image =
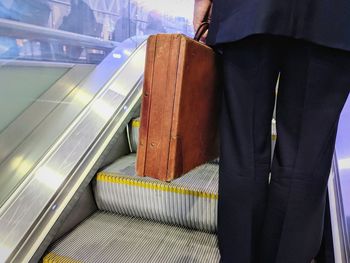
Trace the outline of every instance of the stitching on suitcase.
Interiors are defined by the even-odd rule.
[[[143,176],[145,176],[146,170],[147,153],[148,149],[148,137],[150,126],[150,114],[152,106],[151,102],[152,96],[152,94],[151,89],[147,91],[148,93],[148,100],[147,119],[147,125],[146,123],[147,130],[145,143],[144,148],[145,148],[144,152],[143,161],[143,168],[142,166],[143,172]],[[154,52],[152,59],[153,60],[152,67],[151,78],[150,82],[152,86],[153,85],[154,73],[155,73],[154,68],[155,68],[154,64],[156,59],[156,54],[157,48],[158,38],[159,37],[155,36],[155,40],[153,44],[154,50],[153,48]]]
[[[174,122],[173,121],[174,111],[176,98],[175,97],[177,89],[177,83],[176,79],[178,78],[175,78],[173,96],[172,114],[171,113],[172,119],[170,129],[170,136],[168,144],[168,152],[170,153],[171,142],[172,137],[173,125]],[[174,45],[174,36],[172,36],[171,40],[169,56],[168,62],[169,64],[172,56],[172,52]],[[170,158],[170,154],[169,155],[168,153],[166,172],[166,179],[168,178],[169,164]],[[179,60],[180,52],[176,52],[178,53],[178,56],[176,70],[176,75],[178,74]],[[180,43],[178,46],[178,51],[180,51],[181,44],[181,40]],[[167,81],[169,78],[169,73],[170,71],[168,69],[167,76]]]
[[[173,123],[171,120],[170,127],[170,134],[168,144],[168,154],[166,166],[166,171],[165,176],[167,180],[168,175],[169,163],[170,150],[171,134],[172,129],[173,125]],[[168,85],[169,81],[169,74],[172,72],[169,70],[169,66],[171,59],[172,55],[173,41],[173,36],[171,36],[170,49],[168,57],[167,75],[167,79],[166,82]],[[171,116],[173,116],[174,110],[174,106],[176,90],[176,88],[175,86],[173,97],[173,104],[171,112]],[[163,140],[163,137],[162,138]]]

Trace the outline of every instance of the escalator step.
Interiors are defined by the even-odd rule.
[[[115,262],[132,263],[137,262],[141,263],[146,262],[153,263],[165,262],[169,263],[174,262],[204,262],[213,263],[219,262],[219,252],[217,246],[217,237],[213,234],[192,230],[141,219],[117,215],[111,213],[97,212],[82,223],[70,233],[56,242],[49,248],[48,253],[43,260],[44,263],[59,263],[63,262],[70,263],[84,262],[84,263]]]
[[[100,210],[109,211],[125,215],[138,217],[181,226],[209,232],[216,232],[217,226],[218,181],[218,164],[205,164],[193,170],[184,176],[169,183],[159,181],[152,178],[141,177],[135,176],[135,168],[136,154],[131,154],[120,159],[105,169],[97,175],[94,185],[94,190],[97,204]]]

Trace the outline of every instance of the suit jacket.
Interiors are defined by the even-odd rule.
[[[212,21],[209,32],[207,43],[211,45],[235,41],[254,34],[271,34],[291,37],[308,40],[325,46],[342,49],[350,51],[350,0],[213,0],[213,6]]]

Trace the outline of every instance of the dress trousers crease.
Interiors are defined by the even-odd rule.
[[[319,263],[334,263],[327,191],[327,185],[334,148],[339,117],[348,96],[350,87],[350,0],[214,0],[207,43],[222,52],[223,91],[220,121],[221,144],[219,178],[218,237],[222,263],[309,263],[316,257]],[[277,138],[275,151],[271,154],[271,122],[275,101],[275,87],[280,76],[276,108]]]
[[[348,52],[318,45],[307,41],[265,34],[258,34],[236,41],[221,45],[223,64],[224,87],[220,120],[221,140],[219,193],[219,244],[222,262],[243,263],[310,263],[317,255],[320,249],[324,230],[327,194],[327,184],[335,142],[338,120],[349,93],[350,81],[350,56]],[[278,76],[280,77],[276,108],[277,138],[273,160],[271,165],[271,122],[275,99],[275,88]]]

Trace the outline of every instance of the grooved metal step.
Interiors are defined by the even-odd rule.
[[[173,263],[201,262],[214,263],[219,262],[219,254],[216,235],[150,221],[108,213],[98,212],[83,222],[74,230],[62,239],[57,241],[49,248],[48,253],[43,260],[44,263],[77,263],[81,262],[88,263],[106,262],[139,263],[158,263],[162,262]]]
[[[175,180],[170,183],[163,182],[150,178],[135,176],[135,168],[136,154],[131,154],[120,159],[106,168],[98,174],[94,183],[94,191],[97,204],[100,210],[109,211],[123,215],[134,216],[142,218],[209,232],[216,232],[217,226],[218,181],[218,167],[217,163],[209,163],[201,166],[193,170],[184,176]]]

